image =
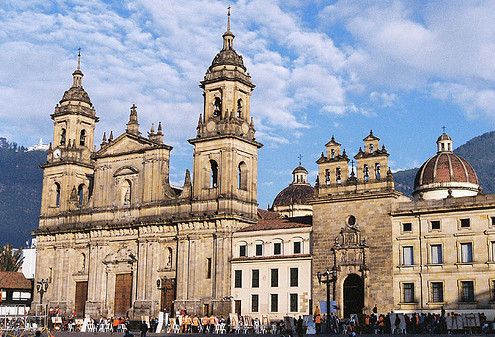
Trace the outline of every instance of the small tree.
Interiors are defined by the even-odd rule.
[[[20,268],[24,259],[22,255],[22,249],[14,250],[8,242],[6,245],[0,248],[0,271],[4,271],[17,272]]]

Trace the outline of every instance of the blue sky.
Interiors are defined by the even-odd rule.
[[[96,131],[97,147],[104,131],[117,135],[123,132],[131,104],[137,104],[142,133],[148,131],[152,122],[163,122],[166,143],[172,145],[171,182],[182,185],[185,168],[192,168],[192,148],[186,140],[195,136],[197,119],[202,109],[202,95],[198,85],[215,55],[221,48],[221,36],[226,27],[226,7],[232,4],[232,30],[236,36],[234,47],[241,54],[256,86],[252,96],[251,113],[254,117],[258,140],[265,145],[259,152],[258,191],[260,207],[271,204],[277,193],[291,182],[291,172],[298,164],[298,155],[303,154],[302,164],[310,171],[310,182],[314,183],[317,166],[315,162],[333,134],[349,154],[355,155],[371,128],[390,152],[390,166],[395,170],[417,167],[435,152],[435,141],[445,126],[457,147],[473,137],[495,129],[495,2],[491,1],[229,1],[199,0],[195,1],[126,0],[120,1],[78,0],[7,0],[0,5],[0,135],[23,145],[33,145],[42,137],[47,142],[52,140],[52,123],[49,116],[71,82],[71,74],[76,65],[77,48],[82,48],[83,85],[90,96],[100,119]]]

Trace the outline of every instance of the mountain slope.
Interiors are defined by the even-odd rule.
[[[46,152],[41,151],[23,152],[10,147],[0,148],[0,246],[8,242],[15,247],[23,247],[26,241],[31,239],[30,232],[38,227],[38,220],[41,204],[41,197],[43,174],[42,169],[38,167],[39,164],[46,161]]]

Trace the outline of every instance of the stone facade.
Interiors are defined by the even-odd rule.
[[[257,151],[262,145],[255,140],[249,101],[254,86],[240,56],[233,48],[234,35],[228,30],[223,36],[223,48],[215,58],[201,83],[205,98],[204,112],[199,118],[196,137],[188,141],[194,146],[193,182],[187,170],[183,188],[172,187],[169,182],[169,166],[171,147],[163,143],[162,125],[153,126],[145,138],[140,132],[136,105],[132,106],[125,133],[113,139],[113,133],[104,136],[99,150],[93,149],[95,124],[98,120],[88,94],[83,88],[79,57],[72,87],[67,91],[51,116],[54,122],[54,138],[44,165],[43,197],[39,227],[35,233],[38,239],[37,280],[48,278],[50,285],[43,301],[51,306],[59,306],[63,315],[76,310],[81,315],[126,315],[137,319],[141,314],[155,315],[163,308],[172,309],[169,304],[172,296],[175,309],[184,309],[197,314],[207,313],[228,314],[232,308],[222,299],[231,295],[230,261],[232,257],[232,235],[237,229],[251,225],[257,221]],[[157,289],[156,281],[163,278],[172,279],[172,289]]]
[[[403,311],[432,310],[439,310],[442,306],[448,311],[461,311],[470,312],[482,310],[491,318],[495,313],[495,195],[481,195],[469,197],[449,198],[437,200],[421,200],[396,204],[392,211],[394,240],[393,244],[394,276],[394,296],[397,308]]]

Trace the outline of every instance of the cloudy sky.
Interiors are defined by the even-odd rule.
[[[236,36],[234,47],[241,54],[256,86],[252,96],[251,113],[254,117],[258,140],[266,145],[259,151],[259,204],[263,207],[272,202],[277,193],[291,182],[291,172],[298,164],[298,155],[303,154],[302,163],[311,172],[310,181],[315,183],[316,161],[332,134],[352,156],[357,151],[371,128],[389,151],[391,168],[397,170],[418,166],[435,152],[435,142],[444,125],[458,147],[473,137],[495,129],[495,1],[275,1],[257,0],[249,1],[81,0],[3,0],[0,5],[0,135],[25,146],[37,143],[41,137],[46,143],[53,139],[50,113],[70,85],[79,47],[82,52],[83,85],[90,96],[100,119],[96,132],[97,146],[104,131],[123,132],[131,104],[137,104],[142,133],[148,131],[152,122],[163,122],[166,143],[172,145],[171,183],[182,184],[185,168],[192,168],[192,147],[186,141],[194,136],[197,119],[202,110],[202,95],[198,85],[216,53],[221,49],[221,36],[226,28],[226,7],[232,4],[232,30]]]

